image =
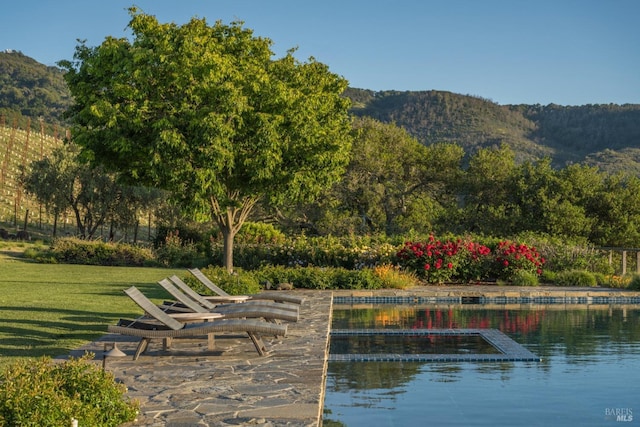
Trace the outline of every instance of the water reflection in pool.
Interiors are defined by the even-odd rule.
[[[334,304],[333,329],[399,328],[496,328],[541,357],[543,362],[478,363],[356,362],[330,362],[325,401],[325,419],[338,421],[348,426],[394,426],[417,425],[461,426],[578,426],[636,425],[640,423],[640,308],[636,306],[486,306],[475,305],[419,306],[380,306],[376,308],[349,308]]]

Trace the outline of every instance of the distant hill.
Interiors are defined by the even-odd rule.
[[[55,124],[63,124],[62,114],[71,104],[72,100],[70,92],[63,78],[63,71],[59,68],[44,65],[18,51],[2,51],[0,55],[0,113],[12,119],[18,117],[21,125],[26,124],[26,118],[31,118],[32,124],[35,128],[40,120],[51,126]]]
[[[584,163],[598,166],[603,170],[612,172],[622,170],[632,173],[640,172],[640,104],[616,105],[590,105],[573,107],[554,105],[500,105],[482,98],[442,91],[390,91],[376,92],[364,89],[349,88],[345,94],[353,103],[352,111],[355,115],[372,117],[383,122],[394,123],[405,129],[423,144],[428,145],[439,142],[454,142],[460,144],[469,155],[481,148],[506,144],[514,150],[519,161],[528,160],[549,156],[557,168],[572,163]]]
[[[454,142],[460,144],[469,155],[483,147],[508,145],[515,151],[518,161],[531,160],[547,156],[552,158],[554,166],[561,167],[571,163],[586,163],[611,172],[620,170],[636,174],[640,174],[640,104],[567,106],[554,105],[499,105],[487,99],[443,91],[385,91],[377,92],[365,89],[349,88],[344,94],[353,101],[352,114],[372,117],[383,122],[393,122],[403,128],[425,145],[441,142]],[[73,103],[61,69],[44,65],[16,51],[0,52],[0,117],[4,117],[4,126],[25,129],[28,121],[32,131],[54,136],[62,135],[65,124],[61,114]]]

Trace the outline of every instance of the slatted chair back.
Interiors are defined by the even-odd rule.
[[[223,296],[231,296],[222,289],[216,285],[203,273],[199,269],[195,268],[193,269],[188,269],[188,271],[201,281],[205,286],[218,295]]]
[[[134,286],[133,286],[123,291],[145,312],[145,313],[174,330],[179,330],[183,328],[184,324],[174,319],[158,307]]]
[[[178,288],[188,296],[198,303],[202,306],[209,310],[215,309],[216,305],[212,303],[195,291],[186,283],[177,276],[175,274],[169,278]]]
[[[168,279],[164,279],[158,282],[161,286],[175,298],[178,302],[182,304],[190,310],[194,312],[198,312],[203,313],[209,311],[202,306],[180,290]]]

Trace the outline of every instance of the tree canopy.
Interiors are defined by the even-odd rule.
[[[86,158],[120,173],[123,178],[138,184],[153,185],[172,191],[192,213],[210,215],[220,227],[225,240],[225,265],[231,271],[233,238],[260,198],[271,203],[311,199],[340,178],[348,161],[351,143],[349,101],[341,95],[348,85],[345,79],[329,71],[328,67],[312,58],[305,63],[295,59],[293,49],[280,59],[274,59],[270,40],[256,36],[240,22],[208,24],[204,19],[192,19],[184,25],[158,23],[156,18],[132,8],[129,26],[133,33],[133,39],[107,37],[99,47],[88,47],[82,42],[77,46],[73,61],[60,62],[75,102],[69,111],[74,141],[82,147]]]

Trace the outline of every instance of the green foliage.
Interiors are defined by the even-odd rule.
[[[246,221],[236,236],[236,244],[252,244],[256,245],[269,244],[283,244],[287,236],[271,224],[261,223]]]
[[[230,274],[225,268],[216,266],[209,266],[200,270],[212,281],[212,282],[231,295],[245,295],[258,293],[261,289],[259,278],[252,272],[243,270],[239,268],[235,269],[233,274]]]
[[[593,273],[587,271],[581,270],[570,270],[557,273],[555,280],[555,284],[559,286],[587,287],[593,287],[597,286],[597,282],[596,278]]]
[[[640,290],[640,275],[638,274],[634,274],[628,286],[628,289],[633,290]]]
[[[73,144],[65,144],[65,146],[54,149],[51,155],[31,163],[28,168],[22,168],[23,175],[20,181],[26,191],[34,195],[39,202],[44,204],[56,217],[66,210],[72,211],[76,220],[77,230],[79,236],[90,239],[94,236],[96,230],[110,218],[115,219],[113,214],[118,206],[121,212],[128,210],[120,206],[128,206],[132,201],[125,196],[125,189],[116,182],[115,176],[106,173],[103,167],[93,167],[81,162],[78,156],[79,148]]]
[[[383,236],[347,236],[343,237],[327,236],[310,237],[302,235],[286,239],[280,243],[248,244],[237,245],[235,252],[235,264],[246,269],[256,269],[263,265],[310,266],[339,267],[350,269],[359,269],[391,262],[397,249],[394,241]],[[215,240],[212,244],[213,257],[219,259],[222,255],[222,244]]]
[[[112,373],[100,369],[99,365],[89,362],[95,355],[87,354],[83,358],[73,359],[60,363],[54,363],[48,358],[42,358],[37,360],[23,359],[5,367],[0,375],[0,426],[9,426],[57,427],[69,425],[72,418],[77,418],[79,425],[101,427],[118,426],[125,422],[134,420],[138,412],[138,403],[125,398],[126,389],[124,385],[117,383]]]
[[[325,289],[378,289],[383,287],[383,281],[372,269],[368,268],[360,270],[350,270],[342,268],[299,267],[271,266],[266,266],[254,272],[262,284],[268,282],[274,285],[281,283],[289,283],[293,284],[295,288],[314,289],[324,290]]]
[[[539,283],[539,278],[538,274],[532,272],[527,270],[517,269],[511,273],[511,284],[514,286],[537,286]]]
[[[186,241],[182,239],[178,230],[167,233],[164,242],[155,249],[156,260],[162,265],[170,267],[189,267],[194,265],[199,258],[199,253],[195,244],[191,241]]]
[[[575,240],[559,237],[555,237],[540,233],[533,234],[528,233],[519,236],[537,249],[540,254],[545,260],[545,271],[548,270],[559,272],[569,270],[585,270],[593,272],[597,272],[608,275],[613,273],[612,268],[609,264],[607,258],[603,252],[584,242],[584,240]]]
[[[61,263],[94,265],[115,266],[143,266],[152,264],[155,258],[151,250],[143,247],[122,243],[110,243],[99,241],[91,241],[74,238],[60,238],[54,240],[50,249],[35,258],[52,259]]]
[[[555,283],[558,272],[551,270],[549,270],[545,269],[540,276],[540,281],[545,284],[551,284]]]

